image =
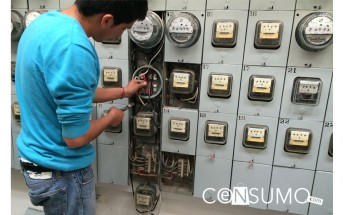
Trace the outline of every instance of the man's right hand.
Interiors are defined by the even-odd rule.
[[[124,112],[121,110],[113,106],[109,109],[107,114],[111,116],[113,120],[111,121],[110,126],[114,127],[120,124],[123,119],[124,115]]]

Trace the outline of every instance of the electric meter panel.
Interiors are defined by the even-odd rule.
[[[299,46],[305,50],[312,52],[320,51],[330,46],[333,42],[333,17],[331,13],[317,12],[309,14],[302,19],[300,21],[297,26],[295,33],[295,37],[297,42]]]
[[[257,22],[256,27],[254,45],[256,49],[277,49],[281,46],[281,42],[283,29],[283,23],[282,21],[272,20],[262,20]]]
[[[102,43],[104,44],[117,45],[121,44],[122,40],[121,41],[121,36],[115,36],[115,37],[109,40],[103,40]]]
[[[24,30],[24,25],[23,21],[24,17],[23,16],[20,12],[13,10],[11,10],[11,40],[14,41],[18,41],[22,34]]]
[[[199,39],[201,32],[201,26],[199,21],[197,17],[194,15],[190,13],[186,12],[182,12],[175,16],[173,15],[169,20],[166,26],[167,31],[166,29],[167,38],[170,42],[172,44],[177,47],[184,48],[193,46]]]
[[[153,136],[156,132],[155,124],[154,117],[155,119],[155,114],[152,112],[138,112],[133,118],[134,134],[138,136],[144,136],[149,137]]]
[[[286,131],[286,135],[285,139],[284,150],[287,152],[294,153],[298,153],[305,154],[309,153],[310,147],[311,147],[312,131],[308,129],[290,128],[289,127]]]
[[[104,67],[102,71],[102,86],[105,88],[109,88],[122,87],[122,71],[120,68],[116,67]]]
[[[231,97],[231,93],[232,87],[233,78],[232,74],[224,73],[211,73],[209,74],[208,83],[208,91],[207,93],[209,97],[216,98],[226,98],[226,99]]]
[[[146,16],[144,20],[141,21],[137,20],[133,25],[128,32],[131,39],[134,43],[143,48],[151,48],[155,46],[160,42],[164,35],[164,26],[162,21],[160,17],[155,13],[151,11],[148,11]]]
[[[13,117],[15,120],[20,121],[20,107],[17,101],[13,103],[12,106],[12,111]]]
[[[292,103],[297,104],[314,105],[318,105],[320,98],[322,86],[322,81],[318,78],[299,77],[294,79],[292,95]]]
[[[333,157],[333,134],[331,134],[330,141],[329,145],[328,154],[330,157]]]
[[[189,139],[190,123],[189,119],[176,117],[171,117],[169,118],[168,127],[168,137],[171,139],[179,140],[183,141],[187,141]]]
[[[244,126],[243,146],[247,148],[264,149],[267,147],[268,133],[269,129],[267,126],[251,124],[248,124]]]
[[[116,133],[121,133],[122,131],[122,122],[116,126],[112,127],[114,126],[109,126],[103,131],[107,132]],[[101,116],[102,116],[102,117],[107,115],[108,114],[108,110],[104,110]]]
[[[253,75],[249,77],[249,83],[248,96],[249,100],[260,101],[271,101],[273,98],[275,79],[273,76]]]
[[[172,93],[185,94],[190,94],[194,91],[195,81],[195,72],[191,70],[187,69],[173,69],[170,75],[170,92]]]
[[[216,20],[213,22],[212,39],[212,45],[213,47],[232,48],[236,46],[237,41],[238,25],[238,21],[236,20],[227,20],[219,19],[221,20]]]
[[[136,188],[134,198],[135,196],[135,199],[136,209],[140,211],[148,211],[152,210],[156,200],[157,200],[156,189],[157,188],[153,185],[148,184],[144,183],[145,184],[141,184]]]
[[[205,126],[204,139],[206,143],[213,144],[217,144],[222,145],[226,144],[227,140],[228,127],[228,123],[227,122],[215,121],[208,120],[207,122],[206,120]]]
[[[27,12],[24,17],[24,27],[27,28],[32,21],[33,21],[39,16],[43,13],[47,11],[45,11],[31,10]]]

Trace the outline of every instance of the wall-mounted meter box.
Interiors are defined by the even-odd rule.
[[[138,136],[146,136],[148,137],[153,136],[156,132],[156,128],[154,122],[156,116],[157,115],[152,112],[138,112],[134,118],[133,117],[134,134]]]
[[[254,47],[257,49],[278,49],[281,45],[282,34],[283,28],[283,23],[282,21],[274,20],[261,20],[257,22],[256,27],[255,34]]]
[[[215,20],[213,23],[212,36],[212,40],[211,42],[213,47],[216,47],[231,48],[235,47],[237,42],[238,24],[238,20],[232,20],[228,19],[228,20],[221,19],[219,20]]]
[[[34,9],[41,10],[56,10],[60,9],[60,1],[70,1],[68,0],[62,0],[58,1],[54,0],[28,0],[28,5],[30,10]],[[69,6],[73,5],[74,2],[72,2]]]
[[[195,75],[194,71],[187,69],[173,69],[170,75],[170,92],[172,93],[185,94],[189,94],[193,93],[195,84]]]
[[[312,131],[309,129],[292,128],[288,128],[286,131],[284,149],[286,152],[297,153],[305,154],[309,153],[309,152],[311,145],[312,135]]]
[[[25,15],[23,19],[24,21],[23,20],[24,24],[24,27],[27,28],[31,22],[35,20],[37,17],[46,12],[48,11],[46,10],[31,10],[29,11],[25,14]]]
[[[121,133],[122,131],[122,122],[116,126],[112,127],[114,126],[109,126],[103,131],[107,132],[116,133]],[[107,115],[108,114],[108,110],[104,110],[101,115],[102,117]]]
[[[265,149],[267,147],[268,133],[269,129],[267,126],[252,124],[248,124],[244,126],[243,141],[243,146],[249,148],[261,149]]]
[[[295,35],[296,40],[299,46],[305,50],[312,52],[320,51],[330,46],[333,42],[333,17],[331,13],[321,12],[314,12],[307,15],[301,19],[296,28]]]
[[[101,73],[102,81],[102,86],[105,88],[109,88],[122,87],[122,72],[121,68],[117,67],[104,67],[102,70],[102,75]]]
[[[248,99],[250,100],[259,101],[271,101],[273,98],[274,86],[275,78],[274,76],[258,75],[251,75],[249,79]]]
[[[168,21],[166,26],[167,32],[167,38],[174,46],[182,48],[190,47],[194,45],[199,39],[201,32],[201,26],[199,21],[197,17],[191,13],[186,12],[182,12],[177,15],[173,15]]]
[[[164,25],[160,17],[155,13],[151,11],[148,11],[146,16],[144,20],[141,21],[137,20],[128,31],[130,37],[133,42],[139,46],[143,48],[151,48],[157,45],[161,40],[164,36]]]
[[[318,78],[298,77],[294,79],[292,94],[292,100],[291,98],[292,103],[297,104],[314,105],[318,105],[320,100],[321,91],[322,85],[322,81]]]
[[[24,19],[23,15],[19,12],[15,10],[11,10],[11,40],[14,41],[18,41],[22,34],[24,30],[24,26],[23,19]]]
[[[135,201],[136,209],[140,211],[148,211],[152,210],[155,202],[157,198],[156,191],[156,187],[153,185],[148,184],[144,183],[145,184],[141,184],[136,188],[134,198],[135,196]]]
[[[12,110],[13,118],[19,122],[20,120],[20,107],[18,102],[16,100],[12,105]]]
[[[154,11],[165,11],[166,9],[166,0],[148,0],[148,6],[149,10]]]
[[[172,117],[170,117],[168,123],[168,137],[171,139],[186,141],[189,139],[190,127],[190,120],[186,118]]]
[[[226,122],[218,121],[214,121],[208,120],[207,122],[206,120],[205,126],[204,139],[206,143],[213,144],[217,144],[222,145],[226,144],[227,140],[228,127],[228,123]]]
[[[208,91],[207,93],[209,97],[216,98],[226,98],[224,99],[230,98],[231,94],[233,77],[232,74],[226,73],[210,73],[208,79]]]

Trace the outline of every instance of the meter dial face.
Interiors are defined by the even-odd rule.
[[[296,40],[300,47],[308,51],[312,51],[313,52],[322,50],[330,46],[333,42],[333,19],[332,14],[328,13],[316,12],[317,13],[312,13],[304,17],[299,23],[297,27],[295,32]]]
[[[200,36],[201,30],[201,28],[199,20],[193,14],[184,12],[182,13],[181,13],[176,16],[171,17],[167,25],[167,37],[170,42],[174,45],[178,47],[189,47],[195,44],[198,40]]]
[[[11,40],[15,41],[19,40],[20,37],[24,29],[23,21],[23,17],[18,11],[12,10],[11,13]]]
[[[164,26],[162,21],[160,17],[155,13],[151,11],[148,11],[148,12],[145,19],[141,21],[136,21],[128,32],[131,39],[131,40],[139,46],[143,48],[151,48],[155,46],[160,42],[163,37],[164,33]]]
[[[41,15],[41,13],[37,11],[33,11],[35,10],[31,11],[28,11],[24,18],[24,20],[25,28],[29,26],[29,24],[39,16]]]

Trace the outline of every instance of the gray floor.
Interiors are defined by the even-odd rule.
[[[189,196],[181,195],[170,193],[162,193],[161,204],[156,209],[155,215],[159,214],[162,215],[185,215],[183,214],[192,215],[241,215],[284,215],[289,214],[268,210],[261,210],[240,206],[224,205],[219,203],[211,205],[206,204],[200,199]],[[136,212],[130,186],[125,187],[102,184],[97,184],[97,196],[98,194],[96,209],[96,215],[136,215],[140,214]],[[11,176],[12,176],[11,181],[11,215],[37,215],[41,214],[42,208],[33,206],[30,202],[27,193],[27,188],[20,172],[20,171],[12,169]]]

